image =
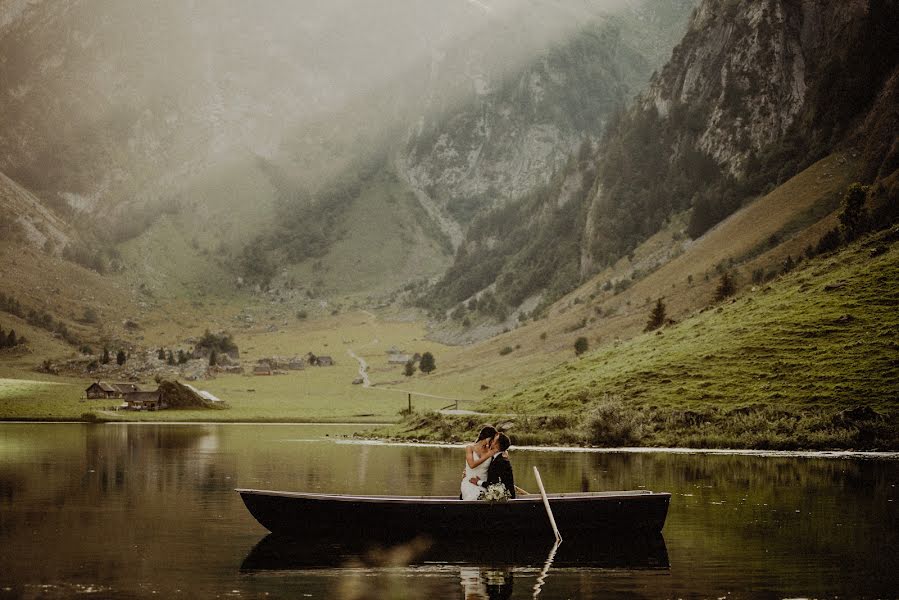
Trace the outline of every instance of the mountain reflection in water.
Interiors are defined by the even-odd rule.
[[[470,532],[464,540],[388,544],[356,539],[318,539],[284,544],[268,538],[233,489],[239,487],[346,494],[445,495],[456,490],[463,457],[460,448],[341,444],[333,441],[352,429],[333,425],[109,425],[0,423],[0,598],[68,598],[88,592],[104,598],[218,597],[275,598],[392,598],[412,600],[470,597],[531,598],[540,582],[539,599],[672,598],[895,597],[899,581],[899,521],[899,459],[847,457],[716,455],[656,452],[616,453],[513,450],[513,465],[525,489],[535,486],[528,474],[538,466],[547,490],[561,492],[647,488],[673,493],[663,540],[576,540],[576,531],[567,531],[545,578],[541,578],[554,539],[547,524],[546,534],[505,541]]]

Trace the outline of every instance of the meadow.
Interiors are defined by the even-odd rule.
[[[899,449],[899,341],[899,248],[895,244],[896,232],[888,232],[811,262],[808,266],[705,309],[677,324],[603,347],[488,398],[481,406],[484,411],[506,414],[519,443],[772,448],[830,448]],[[469,432],[477,419],[431,414],[412,415],[400,426],[379,432],[383,435],[420,439],[444,439]]]

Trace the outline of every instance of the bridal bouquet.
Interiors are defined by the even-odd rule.
[[[487,487],[486,490],[481,492],[479,499],[492,503],[508,501],[512,496],[503,483],[497,483]]]

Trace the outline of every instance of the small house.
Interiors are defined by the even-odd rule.
[[[267,363],[262,363],[255,365],[253,370],[253,374],[258,376],[265,375],[272,375],[272,370],[271,366]]]
[[[135,384],[131,383],[115,383],[110,385],[120,393],[122,397],[126,394],[141,391],[139,387]]]
[[[303,370],[305,367],[305,361],[300,358],[292,358],[288,364],[288,369],[293,370]]]
[[[134,410],[147,410],[154,411],[164,407],[162,404],[160,390],[148,392],[143,391],[131,392],[124,395],[125,404],[127,409]]]
[[[403,365],[412,360],[412,355],[401,353],[392,353],[388,355],[388,364],[399,364]]]
[[[316,366],[333,366],[334,362],[331,356],[317,356],[315,361]]]
[[[86,397],[89,399],[105,399],[118,397],[120,393],[110,385],[104,382],[98,381],[90,385],[86,390]]]
[[[126,394],[140,391],[139,387],[135,384],[131,383],[118,383],[110,384],[101,381],[97,381],[89,386],[85,391],[87,399],[100,399],[123,398]]]

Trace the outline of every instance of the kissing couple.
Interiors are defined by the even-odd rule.
[[[510,438],[504,433],[499,432],[492,426],[487,426],[482,428],[475,443],[466,446],[466,462],[461,485],[460,500],[478,500],[483,493],[491,486],[498,484],[503,485],[511,498],[516,498],[516,490],[511,463],[508,454],[508,450],[511,444]]]

